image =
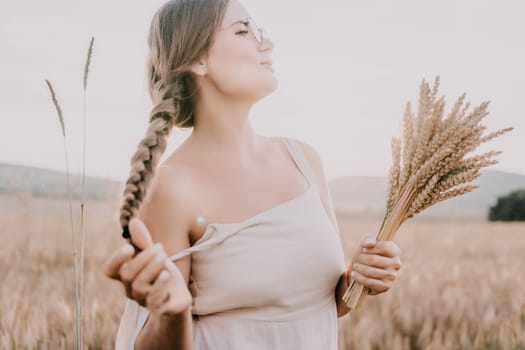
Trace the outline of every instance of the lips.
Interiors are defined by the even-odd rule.
[[[269,60],[265,60],[261,61],[261,65],[267,65],[272,66],[272,62],[273,63],[271,59],[267,59]]]
[[[269,70],[269,71],[274,72],[274,67],[273,69],[272,65],[268,64],[262,64],[262,66]]]
[[[274,72],[274,69],[272,65],[272,61],[271,60],[269,61],[265,61],[261,62],[261,64],[262,66],[267,68],[268,69],[272,72]]]

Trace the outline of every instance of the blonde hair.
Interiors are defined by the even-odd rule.
[[[130,239],[128,224],[132,217],[137,215],[159,160],[166,148],[167,140],[173,126],[189,128],[194,126],[193,103],[197,88],[189,67],[205,55],[211,45],[215,31],[221,24],[229,0],[173,0],[167,2],[154,14],[149,31],[148,44],[150,51],[147,67],[148,91],[153,104],[145,137],[140,142],[135,153],[131,159],[131,169],[123,194],[123,202],[120,212],[120,224],[123,230],[122,237]]]

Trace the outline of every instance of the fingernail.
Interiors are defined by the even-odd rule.
[[[163,281],[167,279],[169,275],[169,274],[166,270],[162,270],[162,271],[159,275],[158,279],[161,281]]]
[[[366,245],[372,244],[374,243],[374,239],[370,238],[366,238],[363,243]]]
[[[352,279],[353,278],[355,277],[355,273],[353,270],[350,275],[351,275]]]
[[[129,254],[134,251],[134,250],[133,246],[129,245],[128,243],[127,245],[123,246],[121,250],[123,254]]]
[[[357,269],[357,265],[355,262],[352,266],[353,270],[356,270]]]
[[[367,252],[367,248],[363,248],[362,252],[363,250],[363,253],[366,253]]]
[[[160,243],[156,243],[152,248],[152,252],[156,253],[161,251],[162,249],[162,244]]]
[[[160,262],[166,258],[166,255],[162,252],[158,252],[160,253],[156,253],[155,260],[155,261]]]

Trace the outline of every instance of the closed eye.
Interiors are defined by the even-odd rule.
[[[237,22],[237,25],[238,23],[240,29],[235,33],[238,35],[244,35],[242,36],[249,34],[249,29],[248,31],[249,25],[249,19],[247,18]]]

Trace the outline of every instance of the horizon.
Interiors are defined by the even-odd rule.
[[[14,166],[37,169],[38,170],[49,171],[61,173],[65,175],[66,174],[66,170],[48,168],[31,165],[24,164],[10,163],[0,161],[0,168],[5,165],[10,166]],[[364,174],[362,175],[344,175],[326,180],[329,182],[345,178],[370,178],[387,179],[389,174],[381,175],[371,175]],[[515,176],[521,176],[525,177],[525,174],[502,170],[489,168],[484,168],[480,169],[480,174],[482,174],[485,172],[495,172]],[[86,178],[91,178],[101,180],[113,181],[123,183],[128,179],[118,179],[109,177],[93,176],[86,173]],[[69,175],[73,177],[81,177],[83,173],[78,173],[70,172]]]

